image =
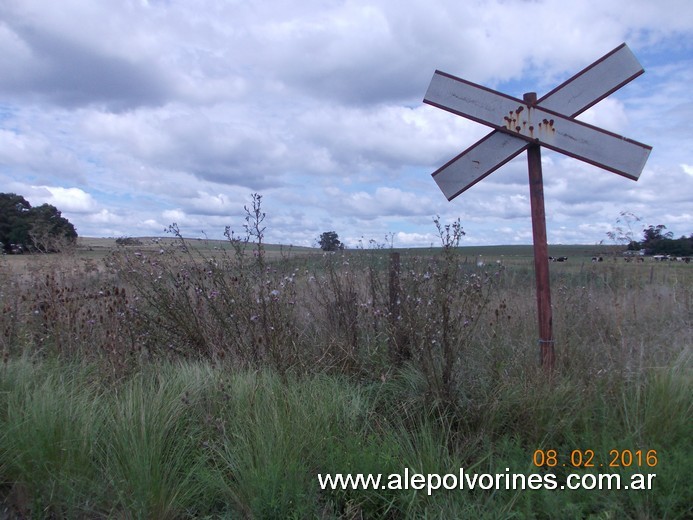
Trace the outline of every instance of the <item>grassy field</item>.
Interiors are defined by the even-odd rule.
[[[475,257],[480,255],[496,259],[504,256],[511,257],[531,257],[533,253],[532,245],[501,245],[499,246],[462,246],[457,249],[461,255]],[[553,256],[564,256],[582,259],[590,258],[596,254],[605,255],[612,251],[614,247],[598,244],[593,245],[551,245],[548,253]],[[101,238],[79,237],[77,243],[78,249],[81,255],[89,256],[89,252],[99,254],[103,257],[117,247],[115,238]],[[139,249],[146,249],[155,250],[163,246],[169,246],[177,242],[177,238],[165,237],[141,237],[136,239],[142,243]],[[229,248],[228,240],[215,240],[191,239],[187,241],[192,247],[211,249]],[[271,252],[286,251],[290,249],[295,252],[304,253],[319,252],[319,249],[300,246],[285,246],[273,244],[269,244],[264,246]],[[396,248],[392,250],[404,253],[409,252],[416,254],[416,252],[426,248]]]
[[[690,518],[693,499],[689,473],[693,463],[692,320],[693,266],[675,263],[625,262],[620,258],[591,263],[599,250],[587,245],[550,248],[550,255],[570,257],[568,262],[551,264],[557,367],[552,374],[539,368],[531,246],[402,250],[400,271],[390,269],[390,250],[354,250],[329,255],[312,249],[248,248],[206,241],[144,241],[142,246],[121,247],[87,238],[73,254],[0,258],[0,343],[3,353],[0,382],[0,518],[577,518]],[[505,477],[538,474],[557,489],[538,489],[422,489],[321,489],[317,475],[356,473],[391,475],[458,475],[463,472]],[[617,474],[625,485],[637,474],[651,475],[652,489],[562,489],[571,474],[585,475],[589,485],[601,474]]]

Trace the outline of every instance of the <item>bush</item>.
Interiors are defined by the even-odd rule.
[[[128,246],[141,246],[142,244],[141,240],[131,237],[120,237],[116,239],[116,244],[123,247]]]

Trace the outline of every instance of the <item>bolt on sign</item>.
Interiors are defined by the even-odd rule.
[[[491,127],[493,131],[434,172],[432,177],[448,200],[453,199],[527,149],[534,246],[534,255],[542,364],[551,369],[555,360],[548,269],[548,249],[546,233],[540,147],[544,147],[594,165],[633,180],[639,179],[652,147],[574,119],[578,115],[645,72],[625,42],[538,100],[535,93],[527,93],[521,100],[439,71],[435,71],[423,102]]]

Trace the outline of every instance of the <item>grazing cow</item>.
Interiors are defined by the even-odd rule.
[[[556,259],[557,262],[566,262],[568,259],[568,257],[562,256]]]

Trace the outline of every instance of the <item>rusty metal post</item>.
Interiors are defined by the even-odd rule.
[[[539,337],[541,364],[546,370],[552,370],[555,362],[555,354],[552,327],[552,314],[550,288],[548,248],[546,228],[540,144],[532,144],[527,150],[533,235],[534,260],[539,330]],[[536,103],[537,98],[536,93],[525,93],[523,99],[530,107]]]

